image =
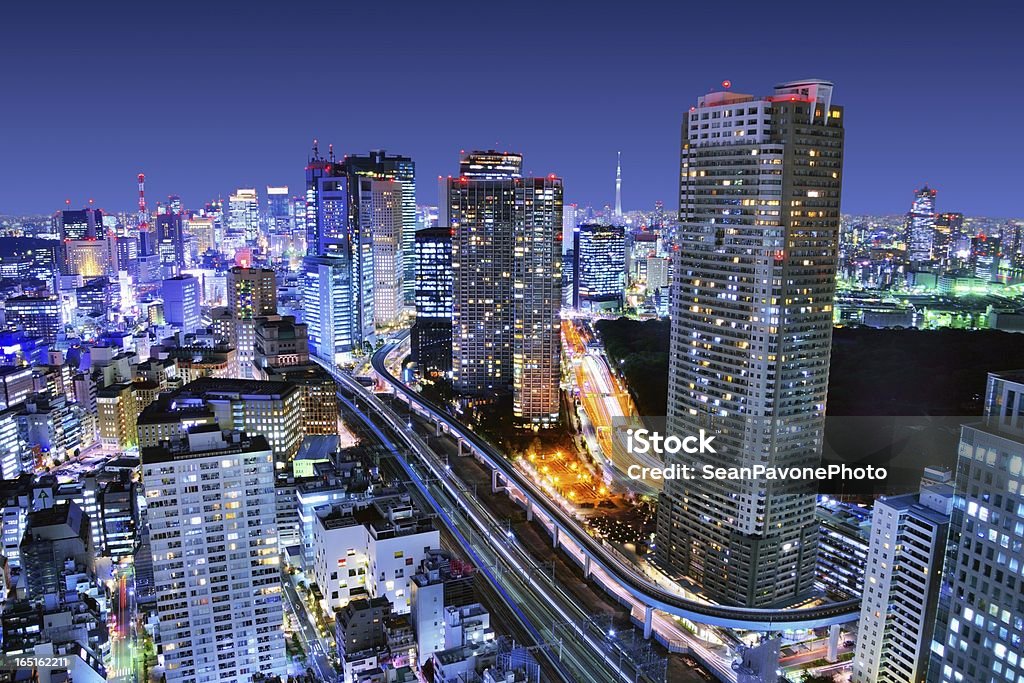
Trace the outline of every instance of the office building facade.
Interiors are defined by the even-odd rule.
[[[229,196],[227,230],[227,239],[232,245],[255,244],[260,236],[258,195],[256,188],[241,188]]]
[[[349,263],[345,256],[328,254],[321,256],[306,256],[303,261],[304,274],[303,295],[304,321],[307,326],[310,353],[323,360],[339,364],[350,361],[353,353],[363,345],[354,327],[352,292]]]
[[[623,308],[625,289],[626,246],[624,227],[620,225],[583,224],[574,229],[573,253],[575,261],[573,287],[573,306],[577,309],[586,308],[594,310]]]
[[[200,285],[198,279],[191,275],[181,275],[162,281],[162,292],[164,303],[164,315],[166,323],[176,326],[185,334],[191,333],[202,326],[202,320],[200,302]]]
[[[50,344],[54,343],[63,330],[63,316],[59,299],[55,296],[37,296],[23,295],[8,298],[4,303],[4,311],[7,327],[24,331],[26,335],[40,339],[45,343]]]
[[[990,373],[986,387],[984,417],[979,423],[966,425],[961,430],[956,478],[956,495],[944,571],[929,680],[953,683],[1021,680],[1024,675],[1024,657],[1020,656],[1024,632],[1024,606],[1020,598],[1021,572],[1024,568],[1024,380],[1024,372]]]
[[[415,295],[416,318],[411,331],[411,359],[418,364],[420,373],[426,376],[448,374],[452,366],[452,293],[453,282],[451,264],[452,233],[450,227],[421,229],[415,233],[416,280]]]

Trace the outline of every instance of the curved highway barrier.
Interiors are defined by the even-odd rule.
[[[372,358],[372,365],[377,374],[399,394],[431,419],[445,426],[451,434],[466,442],[473,451],[511,485],[520,490],[535,510],[547,517],[556,528],[576,545],[610,576],[638,600],[649,607],[696,622],[720,627],[766,631],[814,628],[853,621],[859,617],[860,603],[858,599],[804,608],[768,609],[727,606],[689,599],[668,591],[650,581],[637,566],[612,554],[598,541],[585,532],[579,524],[490,444],[450,416],[444,408],[424,398],[407,386],[386,368],[385,359],[397,344],[393,342],[379,349]]]

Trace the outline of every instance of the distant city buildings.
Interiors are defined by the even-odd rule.
[[[915,191],[913,204],[908,216],[908,258],[912,261],[932,261],[936,221],[935,200],[937,192],[926,185],[922,188]]]

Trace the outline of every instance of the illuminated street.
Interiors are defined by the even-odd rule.
[[[626,445],[626,430],[643,428],[643,423],[638,415],[632,398],[621,380],[610,369],[607,358],[583,320],[562,320],[563,346],[571,370],[570,377],[575,397],[584,410],[580,418],[588,447],[606,467],[606,473],[621,488],[649,493],[659,490],[662,482],[658,480],[635,480],[626,476],[630,466],[659,467],[663,464],[653,455],[647,456],[630,452]]]

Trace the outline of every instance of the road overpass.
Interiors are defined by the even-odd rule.
[[[726,606],[688,598],[656,584],[639,567],[589,535],[571,515],[521,472],[489,443],[450,416],[444,408],[426,399],[407,386],[386,367],[385,359],[402,340],[398,339],[385,345],[373,355],[372,364],[375,371],[394,391],[396,395],[435,424],[438,432],[446,431],[459,441],[460,454],[466,449],[492,469],[494,488],[498,489],[501,481],[526,504],[528,515],[540,514],[550,524],[555,548],[568,540],[584,554],[584,572],[589,575],[591,562],[601,568],[603,573],[645,606],[644,623],[645,637],[651,636],[653,611],[657,610],[702,624],[743,630],[772,631],[817,628],[857,620],[861,602],[855,600],[791,609],[772,609]],[[364,393],[365,388],[349,378],[349,382]]]

